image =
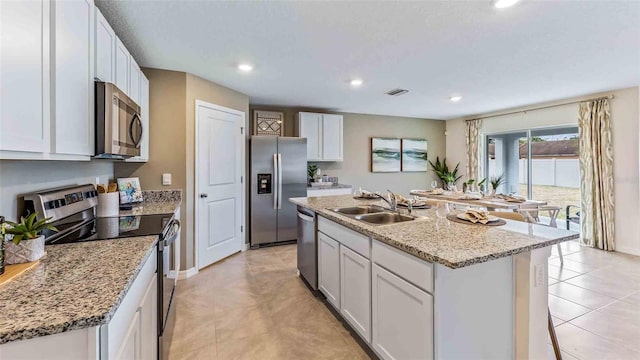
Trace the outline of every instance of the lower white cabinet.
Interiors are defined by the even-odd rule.
[[[141,359],[157,359],[157,343],[158,339],[157,335],[158,325],[158,303],[157,299],[158,283],[154,277],[148,285],[144,296],[141,302],[139,311],[140,319],[140,331],[141,335],[140,340],[140,353]]]
[[[373,331],[371,344],[375,352],[383,359],[434,359],[433,334],[433,296],[421,290],[408,282],[377,265],[373,263],[372,274],[372,311]]]
[[[371,342],[371,264],[368,259],[351,250],[344,245],[340,245],[340,313],[344,318],[359,334],[364,339],[368,342]]]
[[[116,359],[121,360],[134,360],[141,359],[141,337],[140,310],[135,312],[133,319],[132,318],[122,343],[119,348],[117,352]]]
[[[318,288],[327,298],[327,299],[336,309],[340,309],[340,244],[334,240],[322,233],[318,231]]]

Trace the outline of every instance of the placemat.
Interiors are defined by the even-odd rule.
[[[447,214],[447,219],[453,222],[469,225],[493,226],[498,226],[505,225],[506,221],[502,219],[500,219],[497,221],[492,222],[485,224],[483,224],[479,222],[475,223],[457,218],[457,214],[449,214],[448,216]]]

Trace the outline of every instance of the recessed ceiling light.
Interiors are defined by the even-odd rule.
[[[350,85],[356,87],[361,86],[363,84],[363,80],[359,79],[354,79],[350,81]]]
[[[459,95],[455,95],[450,97],[450,101],[456,103],[454,102],[459,102],[462,98],[463,97]]]
[[[237,66],[238,70],[242,71],[243,72],[249,72],[253,70],[253,65],[246,63],[242,63]]]
[[[516,4],[520,0],[495,0],[493,1],[492,2],[494,7],[500,9],[510,7]]]

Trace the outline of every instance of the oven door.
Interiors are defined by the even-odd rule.
[[[140,143],[142,139],[143,128],[140,116],[140,110],[139,106],[124,94],[114,89],[111,95],[111,124],[112,144],[113,154],[128,156],[140,156]]]
[[[159,349],[158,353],[161,359],[167,359],[175,323],[175,294],[177,282],[177,274],[180,268],[180,261],[178,247],[180,246],[177,240],[180,232],[180,222],[174,219],[168,226],[168,231],[163,237],[160,247],[162,255],[159,259],[161,263],[159,266],[162,270],[159,274],[159,289],[161,293],[159,295]],[[174,260],[174,269],[173,278],[169,277],[171,268],[170,263],[172,256]]]

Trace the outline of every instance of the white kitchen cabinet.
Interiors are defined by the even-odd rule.
[[[128,328],[120,348],[118,350],[115,359],[120,360],[138,360],[142,359],[141,354],[141,337],[140,316],[140,312],[138,309],[135,313]]]
[[[338,115],[302,112],[297,115],[298,125],[298,136],[307,138],[307,161],[324,161],[331,162],[343,160],[343,115]]]
[[[0,150],[5,151],[30,152],[50,152],[50,115],[49,111],[50,101],[49,79],[50,57],[50,1],[0,1],[0,31],[2,39],[0,43],[0,119]],[[3,153],[0,158],[6,158]]]
[[[115,82],[115,62],[117,38],[116,34],[98,8],[95,8],[95,72],[94,77],[105,82]]]
[[[324,114],[322,124],[322,161],[343,161],[343,115]]]
[[[55,136],[54,141],[53,152],[57,154],[82,155],[93,155],[94,151],[94,51],[93,47],[94,21],[94,8],[92,0],[80,0],[78,1],[57,1],[51,3],[54,23],[52,27],[54,41],[52,45],[54,56],[53,79],[55,91],[53,106],[54,110],[52,122]]]
[[[128,88],[128,96],[135,102],[140,106],[140,100],[141,96],[140,91],[141,87],[140,86],[140,82],[142,73],[138,65],[130,55],[129,85]]]
[[[375,352],[383,359],[434,359],[433,334],[434,319],[433,312],[433,296],[377,265],[373,263],[372,274],[372,313],[373,331],[371,344]]]
[[[340,245],[340,312],[344,318],[366,342],[371,342],[371,264],[368,259],[351,250],[344,245]]]
[[[147,289],[140,305],[140,349],[141,359],[157,359],[158,339],[157,335],[158,325],[158,303],[157,299],[158,283],[155,277],[149,282]]]
[[[131,65],[130,58],[131,57],[129,52],[119,38],[117,38],[116,43],[115,66],[115,84],[117,87],[128,95],[129,93],[129,74]]]
[[[149,107],[149,81],[144,74],[145,73],[140,72],[140,100],[139,104],[141,108],[141,119],[143,128],[142,139],[140,145],[140,156],[129,158],[125,160],[128,162],[147,162],[149,158],[149,133],[150,129],[149,124],[150,124]]]
[[[328,301],[338,310],[340,309],[340,244],[334,240],[322,233],[318,232],[318,289],[326,296]]]

